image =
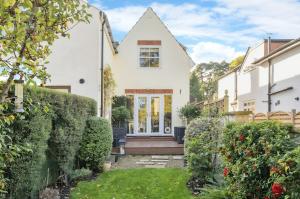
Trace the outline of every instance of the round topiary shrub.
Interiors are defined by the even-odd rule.
[[[79,155],[79,159],[82,165],[80,166],[88,168],[94,171],[98,171],[102,170],[103,165],[107,156],[110,154],[112,146],[112,131],[110,123],[104,118],[93,117],[88,119],[86,125],[85,131],[83,135],[82,141],[80,145]]]
[[[186,131],[185,140],[185,151],[188,168],[191,173],[194,185],[191,185],[192,190],[196,187],[200,188],[209,181],[214,180],[214,176],[216,173],[219,165],[218,160],[218,149],[220,137],[222,130],[223,125],[219,118],[202,117],[192,121],[188,126]]]
[[[297,184],[298,188],[292,188],[289,183],[299,181],[299,171],[300,167],[299,162],[299,152],[295,151],[292,153],[288,152],[295,147],[294,146],[288,134],[287,128],[283,125],[272,121],[265,121],[267,122],[241,124],[233,123],[228,125],[224,133],[224,146],[221,150],[225,164],[224,173],[225,179],[228,184],[229,192],[234,199],[238,199],[242,198],[249,199],[261,198],[266,199],[273,199],[293,198],[293,195],[298,194],[294,190],[300,190],[299,183]]]

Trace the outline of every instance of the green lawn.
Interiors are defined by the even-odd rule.
[[[100,175],[95,181],[85,182],[80,182],[73,190],[71,194],[71,199],[194,199],[190,191],[186,187],[186,183],[189,177],[187,171],[183,169],[168,168],[164,169],[140,169],[118,170],[114,170]]]

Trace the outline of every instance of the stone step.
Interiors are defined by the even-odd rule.
[[[161,160],[153,159],[152,159],[151,162],[168,162],[170,160],[166,160],[160,159]]]
[[[145,165],[145,168],[165,168],[165,165]]]
[[[164,160],[169,160],[169,156],[164,156],[155,155],[151,156],[152,159],[156,159],[161,160],[161,159]]]

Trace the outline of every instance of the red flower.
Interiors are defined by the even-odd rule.
[[[271,199],[267,196],[265,196],[264,199]]]
[[[273,193],[275,197],[280,197],[284,191],[284,189],[281,184],[277,183],[274,183],[272,186],[272,193]]]
[[[229,169],[225,167],[223,173],[225,178],[226,177],[227,177],[229,173]]]
[[[242,142],[245,140],[245,136],[242,134],[239,136],[239,140]]]

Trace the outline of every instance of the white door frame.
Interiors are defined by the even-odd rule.
[[[164,135],[164,95],[162,94],[135,94],[134,97],[134,134],[132,135],[136,135],[143,136],[143,135],[147,136]],[[147,131],[146,133],[142,133],[138,132],[138,98],[140,97],[146,97],[147,107],[146,106],[147,112]],[[153,97],[159,97],[160,99],[160,103],[159,122],[159,132],[150,132],[152,131],[151,124],[151,98]]]

